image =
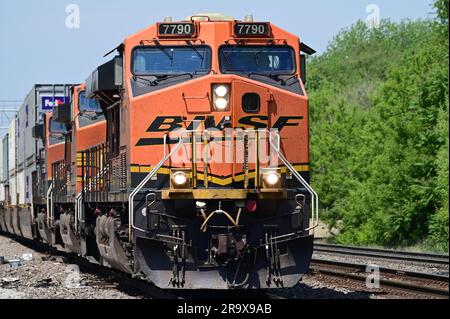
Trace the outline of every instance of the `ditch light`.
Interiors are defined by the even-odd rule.
[[[191,170],[189,169],[172,169],[171,171],[170,186],[172,189],[189,189],[192,187],[191,184]]]
[[[260,177],[262,182],[261,184],[264,189],[280,189],[282,185],[281,170],[280,168],[262,168]]]

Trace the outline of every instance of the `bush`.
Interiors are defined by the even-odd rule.
[[[340,230],[335,241],[348,244],[372,244],[389,246],[412,245],[425,241],[432,249],[448,250],[448,47],[448,20],[439,8],[448,6],[448,0],[436,2],[440,18],[428,21],[405,21],[398,24],[383,20],[380,29],[371,29],[361,22],[341,32],[333,41],[323,55],[310,61],[310,76],[308,84],[311,108],[312,180],[321,198],[322,216],[333,227],[339,226]]]

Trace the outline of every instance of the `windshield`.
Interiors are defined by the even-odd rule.
[[[65,124],[63,123],[54,121],[53,118],[50,121],[50,133],[57,134],[63,134],[67,133],[67,129]]]
[[[211,50],[209,47],[201,46],[188,46],[184,47],[176,46],[157,46],[153,47],[141,47],[137,48],[133,51],[132,64],[133,65],[132,70],[135,75],[161,75],[174,74],[210,72],[211,66]]]
[[[64,134],[66,134],[67,133],[67,129],[65,124],[63,123],[57,122],[52,119],[54,118],[51,118],[49,124],[50,128],[50,132],[49,145],[53,145],[65,142],[65,138]]]
[[[222,73],[243,73],[247,74],[251,73],[272,74],[293,74],[295,71],[295,57],[294,50],[289,47],[277,47],[255,46],[226,46],[221,48],[219,53],[220,65]]]
[[[85,127],[98,122],[105,120],[101,107],[97,99],[87,99],[85,91],[79,93],[79,108],[80,116],[78,117],[79,127]]]
[[[96,99],[89,99],[86,97],[86,93],[84,91],[79,94],[79,111],[82,112],[91,112],[100,113],[103,111],[102,110],[99,103]]]

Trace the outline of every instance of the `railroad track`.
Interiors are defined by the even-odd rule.
[[[449,256],[447,255],[433,254],[425,253],[407,252],[391,250],[371,248],[346,246],[318,243],[314,243],[314,251],[316,252],[328,254],[357,256],[377,258],[382,259],[386,259],[419,263],[445,265],[449,265]]]
[[[232,293],[229,291],[221,291],[199,290],[194,293],[192,291],[174,290],[164,290],[155,286],[141,278],[133,278],[130,276],[98,264],[92,263],[85,259],[76,255],[58,250],[43,243],[22,238],[9,234],[0,232],[1,235],[44,255],[49,260],[53,260],[69,264],[76,264],[81,272],[97,275],[99,278],[96,280],[91,280],[86,283],[86,286],[93,287],[100,289],[107,289],[114,288],[135,296],[141,296],[146,299],[187,299],[192,300],[201,299],[237,299],[242,300],[251,299],[286,299],[284,296],[280,296],[273,292],[259,291],[241,291],[237,290]]]
[[[418,272],[401,271],[390,268],[379,267],[380,289],[385,291],[388,294],[400,296],[410,296],[422,298],[449,298],[449,277],[445,276]],[[348,279],[358,283],[359,288],[367,289],[366,284],[367,277],[369,274],[366,270],[366,265],[327,260],[313,259],[310,267],[312,274],[322,274],[322,275]]]
[[[116,287],[131,294],[138,294],[147,298],[164,299],[192,299],[192,294],[185,296],[181,293],[162,290],[141,279],[137,279],[96,264],[91,263],[83,258],[51,248],[44,244],[5,234],[4,235],[36,251],[54,256],[61,256],[66,262],[77,264],[82,272],[100,275],[105,280],[96,282],[88,283],[92,286],[109,288]],[[445,276],[423,273],[401,271],[389,268],[379,268],[380,274],[380,286],[391,293],[412,295],[431,298],[449,298],[448,282],[449,278]],[[362,284],[366,282],[367,274],[365,265],[318,259],[312,259],[310,273],[349,279],[357,283]],[[287,298],[272,292],[262,292],[255,295],[248,293],[241,295],[242,299],[250,298],[275,299],[285,299]],[[344,250],[337,248],[342,246],[318,244],[324,248],[334,253],[339,250],[338,254],[344,254],[350,247],[343,247]],[[367,255],[379,257],[384,250],[371,249],[376,254],[364,253]],[[355,255],[358,249],[352,249],[352,253],[346,255]],[[387,258],[393,258],[394,251],[388,251],[391,255]],[[425,258],[415,258],[421,260]],[[207,296],[211,296],[209,291]],[[317,243],[315,248],[317,252]]]

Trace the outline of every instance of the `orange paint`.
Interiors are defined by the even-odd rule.
[[[127,149],[129,165],[154,165],[162,159],[164,151],[162,145],[135,146],[141,138],[160,138],[164,137],[164,132],[146,132],[149,126],[157,116],[182,116],[190,120],[199,115],[213,116],[217,124],[225,116],[231,116],[233,127],[241,126],[238,122],[241,117],[254,115],[267,117],[266,121],[269,126],[274,125],[281,116],[300,117],[299,126],[286,126],[281,130],[282,149],[291,163],[309,163],[309,132],[308,97],[301,80],[300,85],[304,95],[297,94],[242,76],[221,73],[219,65],[219,48],[228,41],[229,45],[234,45],[239,39],[234,38],[233,21],[196,21],[197,37],[192,40],[192,44],[197,45],[201,43],[210,47],[212,52],[212,72],[208,75],[203,76],[139,96],[133,97],[131,83],[132,75],[132,50],[136,47],[142,45],[141,41],[156,39],[161,46],[168,45],[187,46],[186,41],[177,39],[158,38],[157,25],[153,25],[125,39],[124,44],[124,82],[125,88],[123,104],[121,110],[121,123],[127,123],[121,126],[121,146]],[[277,45],[291,46],[295,52],[296,70],[295,74],[300,76],[300,38],[274,25],[271,25],[272,33],[270,38],[245,39],[245,45],[265,45],[270,39]],[[212,109],[211,85],[216,83],[223,83],[231,85],[231,103],[230,110],[225,112],[218,112]],[[257,93],[261,96],[261,110],[255,114],[250,114],[243,111],[241,103],[243,94],[248,92]],[[243,172],[242,164],[234,164],[210,164],[211,174],[219,176],[228,176]],[[154,46],[155,42],[147,41],[143,45]],[[201,164],[198,171],[202,171]]]
[[[80,166],[81,162],[77,161],[77,154],[88,149],[106,142],[106,120],[96,122],[87,126],[81,127],[79,117],[79,94],[86,90],[86,87],[83,83],[82,85],[74,87],[73,102],[73,120],[74,124],[72,128],[72,137],[71,156],[72,174],[76,173],[76,176],[82,177],[82,167]],[[80,193],[82,189],[82,184],[77,177],[76,190],[76,194]]]
[[[64,160],[65,152],[65,146],[64,142],[59,143],[51,145],[50,142],[50,121],[52,117],[53,112],[45,113],[45,132],[46,136],[45,151],[47,155],[46,162],[46,166],[47,176],[48,180],[51,180],[53,176],[52,173],[52,164]]]

